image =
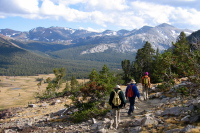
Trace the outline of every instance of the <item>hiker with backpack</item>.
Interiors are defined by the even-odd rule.
[[[114,89],[110,94],[109,103],[112,107],[112,111],[114,116],[114,125],[117,130],[118,125],[120,121],[120,109],[124,107],[125,107],[126,103],[125,97],[123,91],[121,90],[119,85],[116,85],[116,87]],[[112,125],[111,126],[112,128]]]
[[[136,85],[136,83],[134,79],[132,79],[130,83],[127,87],[125,93],[126,99],[129,99],[130,104],[128,112],[129,117],[133,112],[134,110],[135,99],[137,96],[140,101],[141,99],[140,98],[140,94],[138,89]]]
[[[150,77],[148,75],[150,74],[147,72],[145,72],[145,75],[141,78],[142,88],[144,100],[147,100],[148,98],[148,91],[150,87],[151,83],[150,81]]]

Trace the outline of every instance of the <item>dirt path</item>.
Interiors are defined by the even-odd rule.
[[[130,121],[134,121],[135,118],[139,118],[143,116],[143,114],[148,113],[150,113],[154,111],[155,110],[155,106],[157,106],[157,104],[161,101],[158,99],[154,99],[150,100],[152,99],[145,101],[143,100],[142,89],[141,85],[140,84],[137,86],[140,93],[140,94],[142,101],[139,101],[138,98],[136,98],[135,103],[135,108],[133,114],[130,116],[128,116],[128,112],[130,104],[131,103],[127,103],[125,108],[121,109],[120,118],[122,123],[120,123],[118,128],[117,130],[113,129],[112,130],[110,129],[107,131],[110,133],[119,133],[123,131],[123,124],[129,121],[130,123]],[[126,86],[121,86],[121,88],[124,92],[125,93]]]
[[[121,110],[121,120],[129,120],[134,118],[138,116],[140,116],[145,112],[149,112],[149,113],[153,111],[154,111],[156,104],[160,103],[159,102],[159,99],[155,99],[146,101],[140,101],[136,98],[135,108],[133,113],[132,116],[128,116],[128,112],[130,104],[128,103],[127,103],[125,108]]]
[[[158,100],[157,99],[144,101],[143,98],[142,91],[142,87],[139,83],[139,85],[137,85],[138,89],[139,90],[142,101],[138,101],[140,100],[136,97],[135,103],[135,107],[133,116],[138,115],[140,115],[141,112],[144,111],[150,112],[154,109],[155,105],[160,101]],[[127,103],[125,108],[121,110],[122,118],[122,119],[126,119],[128,116],[128,114],[127,114],[130,104],[131,103]],[[121,88],[125,94],[125,92],[126,86],[122,86]]]

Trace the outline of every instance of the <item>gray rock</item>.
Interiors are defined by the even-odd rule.
[[[47,107],[49,104],[45,102],[41,104],[40,107]]]
[[[177,100],[177,98],[175,97],[173,98],[172,98],[168,101],[171,103]]]
[[[100,130],[104,128],[104,126],[103,122],[98,122],[94,123],[91,127],[91,130],[97,131]]]
[[[159,102],[164,103],[170,102],[169,101],[170,98],[169,97],[165,98],[164,98]]]
[[[192,116],[189,120],[189,123],[194,123],[198,121],[200,121],[200,115],[194,115],[196,116]]]
[[[155,91],[156,89],[156,87],[152,86],[154,87],[150,88],[151,90]]]
[[[101,129],[100,129],[96,132],[99,133],[107,133],[107,130],[103,128]]]
[[[8,129],[4,130],[4,133],[16,133],[16,131],[11,129]]]
[[[190,111],[194,110],[194,105],[189,105],[188,107],[184,107],[184,111]]]
[[[103,123],[109,123],[111,120],[107,118],[104,118],[103,121]]]
[[[180,131],[184,132],[188,132],[192,129],[195,128],[199,128],[197,126],[189,125],[188,125]]]
[[[159,98],[161,99],[166,98],[168,98],[164,95],[161,95]]]
[[[162,92],[157,92],[156,95],[158,97],[162,95],[164,93]]]
[[[98,126],[98,123],[96,123],[92,125],[91,128],[93,130],[97,130]]]
[[[132,127],[128,129],[128,132],[131,133],[139,133],[142,129],[142,127],[140,126],[136,126],[138,127]]]
[[[179,116],[183,110],[185,108],[181,107],[175,107],[167,109],[163,112],[162,112],[161,116],[162,114],[162,116],[167,115]]]
[[[165,133],[178,133],[182,130],[180,129],[173,129],[165,131]]]
[[[190,115],[188,115],[184,117],[180,120],[183,122],[189,122]]]
[[[161,115],[163,111],[161,110],[159,110],[155,112],[156,117],[157,116],[160,116]]]
[[[196,99],[191,102],[196,105],[199,103],[200,103],[200,99]]]
[[[158,122],[155,118],[148,116],[144,118],[143,118],[141,122],[141,123],[143,126],[150,125],[157,125],[158,123]]]
[[[135,119],[135,120],[136,121],[132,122],[132,126],[140,126],[142,122],[143,118],[139,119]]]

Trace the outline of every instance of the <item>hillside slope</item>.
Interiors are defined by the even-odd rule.
[[[0,39],[0,75],[14,76],[21,75],[28,75],[43,74],[52,73],[53,69],[56,68],[66,68],[68,76],[74,75],[78,77],[83,76],[81,77],[88,75],[88,72],[92,71],[93,67],[99,70],[103,65],[103,63],[87,61],[76,60],[76,61],[70,59],[66,60],[68,59],[62,60],[64,59],[53,58],[46,55],[42,55],[26,50],[11,42],[10,42],[8,38],[1,36]]]

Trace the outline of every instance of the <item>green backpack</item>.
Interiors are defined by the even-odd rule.
[[[122,90],[118,90],[117,93],[114,91],[115,95],[114,93],[114,97],[112,101],[112,103],[115,105],[113,106],[117,106],[121,105],[121,100],[119,96],[119,92]]]
[[[147,87],[149,82],[148,78],[149,77],[144,77],[143,82]]]

